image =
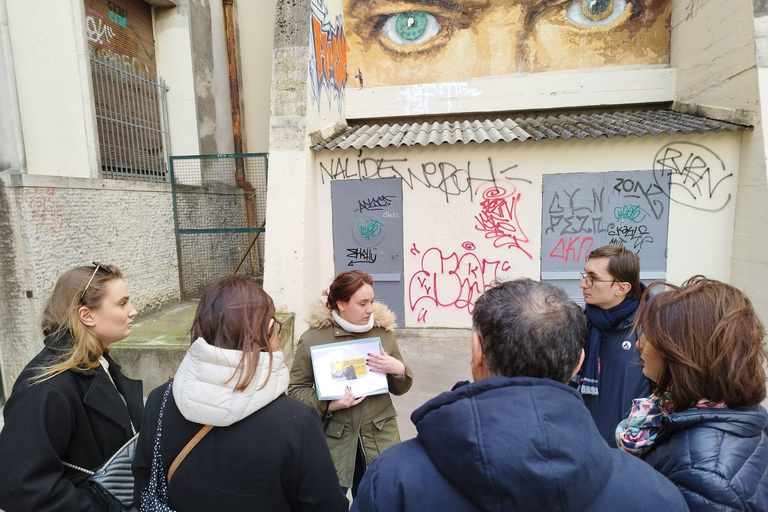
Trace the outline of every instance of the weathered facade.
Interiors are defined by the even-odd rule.
[[[376,289],[399,286],[403,325],[410,327],[469,327],[473,300],[495,280],[522,277],[554,280],[578,298],[578,273],[590,248],[618,242],[640,253],[644,280],[664,278],[676,283],[698,273],[736,284],[751,296],[764,319],[768,317],[766,236],[747,221],[763,210],[768,195],[760,104],[761,11],[748,1],[614,1],[559,4],[482,0],[452,4],[441,2],[397,2],[397,8],[376,2],[314,0],[288,3],[278,2],[276,44],[289,40],[309,62],[305,83],[299,75],[287,89],[283,80],[299,71],[274,61],[273,112],[284,108],[283,95],[305,86],[308,96],[295,113],[302,130],[291,132],[292,152],[303,160],[284,179],[279,172],[272,173],[270,199],[270,230],[267,236],[267,285],[277,302],[302,316],[337,272],[351,267],[370,271],[378,279]],[[670,130],[652,120],[635,121],[633,116],[655,114],[718,124],[716,128]],[[289,154],[281,150],[286,138],[273,119],[270,153],[273,162]],[[401,210],[399,251],[380,244]],[[399,180],[402,196],[379,195],[377,180]],[[337,230],[333,224],[343,217],[353,218],[349,234]],[[624,119],[596,127],[588,117]],[[360,188],[335,184],[347,181],[363,183]]]
[[[58,276],[71,267],[90,264],[93,260],[116,264],[123,271],[136,308],[143,314],[180,300],[179,272],[167,156],[233,153],[232,130],[222,3],[193,0],[81,0],[76,2],[0,0],[0,241],[0,402],[9,391],[18,373],[41,346],[39,314]],[[155,87],[159,103],[150,105],[146,96],[136,95],[139,87]],[[154,140],[141,130],[155,120],[159,123]],[[147,76],[168,87],[152,86]],[[105,84],[118,87],[106,94]],[[159,165],[149,173],[147,162]],[[107,117],[113,124],[101,123]]]

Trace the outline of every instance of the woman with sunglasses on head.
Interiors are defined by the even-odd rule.
[[[140,430],[143,408],[141,381],[126,378],[109,355],[108,345],[128,337],[136,314],[120,271],[114,266],[95,263],[67,271],[58,280],[43,310],[42,321],[45,348],[27,365],[18,378],[4,410],[5,425],[0,433],[0,507],[5,512],[87,511],[102,512],[107,509],[96,500],[87,481],[89,475],[73,466],[93,470],[100,466]]]
[[[404,362],[392,330],[395,326],[395,315],[385,305],[374,302],[373,281],[371,276],[359,270],[351,270],[338,274],[325,294],[328,300],[319,302],[311,312],[310,327],[300,338],[292,368],[288,394],[316,409],[325,424],[325,437],[334,459],[338,476],[343,490],[351,488],[353,499],[357,493],[357,488],[368,465],[389,446],[400,442],[395,410],[389,393],[401,395],[409,390],[413,381],[411,370]],[[321,402],[315,389],[310,347],[314,346],[379,336],[383,350],[380,354],[368,354],[366,365],[371,371],[385,373],[390,392],[366,397],[355,397],[348,386],[344,398]]]
[[[766,396],[766,377],[763,365],[767,357],[763,344],[765,330],[749,299],[735,287],[697,275],[679,287],[663,283],[654,283],[644,294],[635,324],[642,334],[637,343],[644,374],[657,384],[650,398],[635,400],[629,418],[618,425],[616,433],[619,448],[640,457],[674,482],[681,490],[691,511],[729,511],[762,512],[768,510],[768,414],[760,404]],[[668,289],[650,297],[649,291],[665,284]]]
[[[314,410],[285,395],[288,384],[288,369],[279,346],[280,323],[274,319],[275,309],[271,298],[255,283],[240,276],[229,276],[214,281],[203,292],[192,325],[192,343],[172,381],[153,390],[147,400],[144,423],[133,465],[135,503],[141,503],[142,493],[154,492],[149,486],[158,421],[163,401],[160,457],[165,479],[170,477],[167,492],[169,508],[182,512],[213,511],[347,511],[348,503],[340,491],[330,454],[323,438],[322,425]],[[195,435],[205,432],[203,426],[213,426],[186,455],[171,478],[170,467]]]

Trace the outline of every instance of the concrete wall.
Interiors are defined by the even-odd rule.
[[[740,156],[740,172],[736,200],[732,257],[729,274],[725,278],[748,294],[764,321],[768,321],[768,263],[765,256],[768,252],[768,233],[754,221],[768,214],[768,186],[766,182],[765,133],[762,112],[766,79],[758,66],[760,42],[762,38],[758,33],[758,50],[756,54],[755,33],[756,27],[765,27],[764,21],[753,18],[752,2],[748,0],[693,2],[686,0],[673,0],[671,52],[671,64],[678,69],[677,99],[682,102],[704,106],[739,110],[752,115],[755,129],[743,133]]]
[[[188,0],[179,0],[177,6],[172,8],[153,8],[156,48],[156,58],[158,75],[166,80],[169,90],[167,95],[171,153],[175,155],[200,155],[200,140],[197,119],[197,112],[190,31],[190,9]]]
[[[8,24],[5,0],[0,0],[0,112],[5,113],[0,118],[0,172],[7,170],[17,170],[25,168],[24,155],[15,71]]]
[[[244,145],[246,152],[269,152],[269,134],[272,80],[272,58],[275,23],[276,0],[264,0],[257,2],[235,2],[238,29],[239,68],[241,72],[241,97],[243,105]]]
[[[679,194],[683,187],[673,188],[669,210],[668,250],[666,277],[676,284],[697,273],[728,280],[732,244],[736,186],[739,172],[740,133],[708,134],[588,139],[582,140],[440,145],[319,152],[315,171],[317,204],[308,214],[321,240],[332,240],[332,210],[330,200],[330,181],[334,179],[367,179],[403,177],[405,323],[407,327],[470,327],[471,301],[496,279],[521,277],[540,278],[541,259],[554,257],[542,252],[542,176],[554,173],[654,170],[658,152],[668,144],[684,142],[701,145],[698,155],[713,166],[718,156],[725,164],[716,198],[700,197],[694,209]],[[518,228],[515,239],[499,245],[495,237],[488,238],[476,218],[483,211],[482,200],[484,190],[497,186],[521,194],[515,203],[506,205],[515,217],[507,220]],[[317,301],[334,276],[333,251],[326,245],[322,251],[307,253],[305,265],[314,260],[319,267],[313,290],[305,294],[299,314],[306,315],[311,304]],[[437,276],[438,284],[431,289],[419,282],[419,276]]]
[[[97,261],[115,264],[123,271],[134,305],[142,315],[179,299],[179,288],[171,197],[169,185],[14,174],[0,177],[0,238],[4,246],[0,254],[0,348],[4,389],[7,394],[21,369],[42,347],[38,316],[59,275],[67,269]]]
[[[230,274],[237,265],[243,250],[248,247],[249,239],[247,233],[212,233],[208,234],[179,234],[179,255],[182,266],[182,288],[185,299],[199,297],[205,286],[218,277]],[[242,189],[232,186],[215,185],[191,186],[176,186],[178,221],[180,228],[247,228],[245,198]],[[248,265],[244,264],[243,273]]]
[[[226,44],[223,8],[222,2],[206,0],[190,0],[189,5],[191,22],[190,26],[195,93],[201,154],[229,154],[234,152]]]
[[[57,0],[45,0],[37,2],[12,1],[7,3],[8,34],[13,53],[13,62],[28,172],[32,174],[50,174],[75,177],[98,177],[98,145],[86,39],[84,6],[82,0],[63,1]]]

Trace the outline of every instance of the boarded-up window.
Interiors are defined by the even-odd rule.
[[[164,87],[157,78],[151,6],[140,0],[85,0],[86,29],[91,56],[93,85],[103,176],[111,178],[165,180],[166,126],[163,108]]]

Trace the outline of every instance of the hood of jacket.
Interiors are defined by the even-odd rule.
[[[612,471],[611,450],[600,436],[578,392],[564,385],[548,379],[493,377],[469,384],[462,384],[428,402],[412,414],[411,418],[417,429],[419,438],[432,462],[451,484],[483,510],[583,510],[602,492]]]
[[[373,302],[373,315],[374,321],[373,328],[380,328],[391,332],[396,326],[396,315],[382,303]],[[310,327],[314,329],[319,329],[336,324],[331,315],[331,311],[326,308],[325,301],[319,301],[311,308],[309,321]]]
[[[210,345],[202,338],[198,338],[189,348],[175,375],[172,389],[174,400],[182,415],[190,422],[219,427],[228,426],[252,414],[272,402],[286,391],[289,380],[289,372],[284,360],[284,355],[279,351],[273,352],[271,371],[270,367],[269,354],[260,353],[256,374],[244,391],[235,391],[237,376],[233,377],[242,356],[242,351],[223,349]]]

